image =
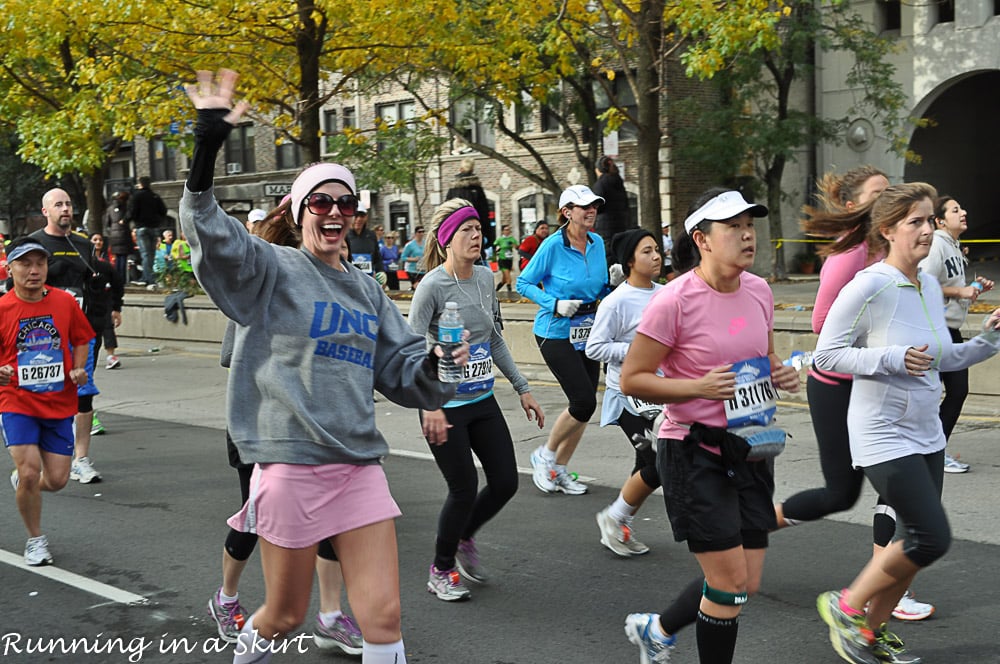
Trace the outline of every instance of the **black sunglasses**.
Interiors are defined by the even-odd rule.
[[[598,201],[594,201],[586,205],[570,204],[572,203],[566,205],[570,209],[576,208],[580,208],[585,210],[592,209],[597,209],[600,205]]]
[[[345,194],[336,199],[328,194],[320,192],[315,192],[306,197],[305,204],[306,208],[312,213],[319,216],[324,216],[330,214],[335,204],[343,217],[352,217],[356,214],[359,202],[357,197],[351,194]]]

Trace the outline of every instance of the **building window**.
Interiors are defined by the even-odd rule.
[[[520,101],[514,105],[513,111],[515,122],[515,130],[518,134],[535,133],[537,130],[536,114],[538,110],[538,105],[528,93],[522,91]]]
[[[352,107],[343,108],[343,128],[357,128],[356,109]]]
[[[338,114],[337,110],[333,109],[326,109],[323,114],[324,148],[324,153],[330,153],[333,151],[332,146],[332,139],[334,135],[338,133],[339,129],[337,124]]]
[[[894,31],[899,31],[901,28],[901,4],[900,0],[884,0],[876,4],[878,26],[881,32]]]
[[[492,105],[480,99],[467,97],[453,101],[451,112],[451,121],[468,143],[484,145],[491,148],[495,146],[495,134],[493,124],[493,110]]]
[[[376,106],[376,112],[378,117],[388,125],[392,125],[398,122],[410,122],[416,115],[416,109],[414,101],[405,101],[386,104],[380,104]]]
[[[540,111],[540,131],[547,133],[555,133],[561,131],[561,126],[558,118],[554,110],[549,105],[542,105]]]
[[[167,145],[162,137],[157,137],[150,140],[149,145],[150,167],[150,174],[151,180],[155,181],[176,180],[176,149]]]
[[[954,0],[940,0],[936,3],[937,9],[937,23],[950,23],[955,21],[955,4]]]
[[[376,105],[376,115],[389,129],[398,123],[403,123],[407,130],[411,123],[416,116],[416,109],[415,102],[411,101],[404,101],[392,103]],[[383,150],[384,144],[380,141],[377,145],[378,150]]]
[[[284,170],[302,167],[303,163],[301,149],[298,144],[291,141],[288,141],[276,146],[276,165],[278,170]]]
[[[623,73],[618,72],[613,81],[608,81],[613,97],[614,105],[623,110],[625,114],[633,117],[637,116],[637,104],[632,89]],[[595,81],[593,86],[598,115],[612,107],[612,101],[601,84]],[[618,128],[619,140],[635,140],[638,135],[637,127],[632,122],[625,122]]]
[[[241,125],[236,127],[230,132],[225,145],[225,153],[226,173],[231,175],[256,171],[255,160],[254,125]]]
[[[517,200],[518,216],[517,222],[520,233],[517,237],[524,238],[533,233],[538,222],[544,220],[549,224],[551,231],[555,231],[560,224],[557,199],[549,193],[532,193]]]

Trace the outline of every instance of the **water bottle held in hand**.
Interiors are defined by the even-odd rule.
[[[456,302],[446,302],[445,311],[440,317],[438,323],[438,343],[444,354],[438,361],[438,377],[441,382],[456,383],[461,381],[463,377],[463,369],[455,364],[452,354],[461,344],[464,325],[458,310]]]
[[[804,368],[809,368],[812,364],[812,353],[796,350],[791,353],[790,357],[783,362],[784,365],[792,367],[798,371],[800,371]]]

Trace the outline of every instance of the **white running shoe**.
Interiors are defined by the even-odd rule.
[[[49,551],[46,535],[42,535],[37,537],[29,538],[26,543],[24,554],[25,563],[30,566],[40,566],[53,564],[53,559]]]
[[[915,600],[909,589],[907,590],[899,601],[896,607],[892,612],[892,616],[900,620],[909,621],[918,621],[926,619],[933,615],[935,608],[933,605]]]
[[[576,480],[567,471],[563,470],[561,471],[555,471],[554,483],[557,490],[568,495],[581,495],[586,493],[588,489],[586,485]]]
[[[532,476],[533,482],[538,489],[546,493],[554,493],[557,489],[554,479],[556,474],[552,464],[542,457],[539,448],[531,452],[530,461],[533,471]]]
[[[101,481],[101,475],[92,465],[88,457],[82,457],[73,461],[71,466],[70,479],[78,481],[83,484]]]
[[[961,461],[957,458],[953,457],[946,453],[945,455],[944,468],[944,472],[954,474],[959,474],[968,472],[970,469],[970,465]]]
[[[649,547],[637,539],[635,529],[633,525],[634,516],[627,519],[624,525],[628,530],[629,537],[624,541],[632,555],[642,555],[647,553],[650,551]]]
[[[430,568],[427,586],[428,591],[444,601],[459,601],[469,599],[470,593],[462,582],[459,572],[455,569],[440,571],[432,564]]]
[[[634,613],[627,616],[625,623],[625,632],[630,642],[639,647],[641,664],[665,664],[669,662],[672,651],[676,643],[676,636],[672,635],[666,640],[659,640],[652,632],[653,621],[659,620],[659,615],[651,613]]]
[[[111,370],[116,369],[121,367],[121,363],[117,355],[109,355],[107,358],[106,370]]]
[[[600,530],[601,535],[600,542],[618,556],[626,557],[630,557],[632,554],[626,543],[630,534],[626,526],[610,516],[610,507],[606,507],[596,514],[596,520]]]

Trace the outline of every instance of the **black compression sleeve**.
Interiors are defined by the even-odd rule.
[[[193,192],[201,192],[212,188],[216,155],[226,139],[233,126],[223,119],[229,112],[229,109],[198,109],[194,132],[195,143],[187,185],[188,189]]]

